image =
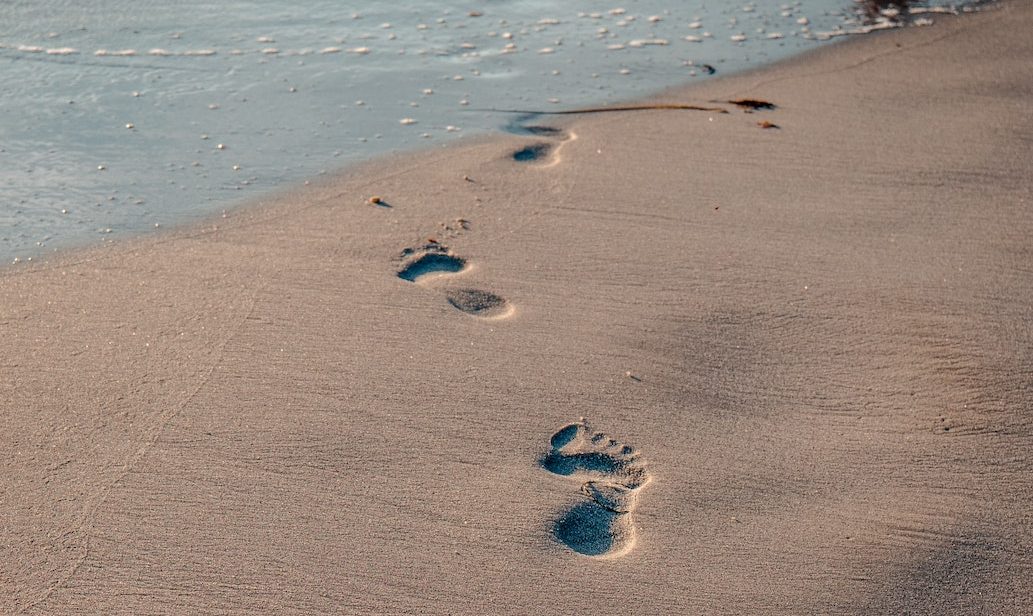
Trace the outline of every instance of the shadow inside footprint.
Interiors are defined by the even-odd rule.
[[[528,125],[522,127],[526,134],[561,138],[565,140],[568,136],[566,132],[562,129],[554,127],[541,125]]]
[[[600,556],[621,550],[626,540],[625,520],[626,516],[606,509],[592,502],[584,502],[573,507],[555,523],[553,530],[555,536],[568,547],[578,553],[589,556]]]
[[[414,283],[420,277],[432,274],[445,273],[453,273],[461,271],[466,267],[466,260],[449,254],[433,253],[427,253],[410,262],[398,273],[398,277]]]
[[[541,119],[541,114],[533,113],[527,113],[518,115],[511,119],[508,123],[504,125],[503,129],[513,134],[520,135],[532,135],[537,136],[566,138],[566,131],[560,128],[539,124],[536,123]]]
[[[513,153],[513,159],[518,162],[533,162],[544,158],[552,148],[551,144],[540,143],[528,146]]]
[[[583,428],[583,424],[572,423],[558,430],[550,439],[550,445],[554,450],[558,450],[571,443]],[[551,452],[554,454],[557,452]]]
[[[465,288],[446,291],[446,298],[451,305],[462,312],[481,317],[494,317],[503,316],[509,312],[509,303],[503,298],[497,295],[483,290]]]
[[[555,452],[550,452],[542,460],[541,464],[546,470],[559,475],[568,476],[580,471],[586,471],[607,474],[618,472],[624,468],[624,463],[610,455],[594,452],[563,454]]]

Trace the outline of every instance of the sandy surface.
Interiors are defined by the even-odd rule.
[[[385,161],[190,230],[0,271],[0,614],[298,613],[459,614],[887,613],[1026,614],[1033,611],[1033,464],[1029,459],[1033,405],[1033,4],[1013,1],[987,13],[857,40],[782,65],[672,93],[663,100],[701,104],[741,97],[765,98],[779,108],[750,114],[662,110],[563,118],[563,133],[541,138],[502,138]],[[538,161],[516,163],[512,152],[542,142]]]

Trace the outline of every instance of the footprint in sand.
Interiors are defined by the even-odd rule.
[[[548,141],[539,141],[525,146],[513,152],[511,156],[514,161],[522,163],[533,163],[537,166],[551,166],[559,162],[558,153],[564,143],[577,138],[573,133],[554,127],[528,124],[535,116],[521,116],[508,125],[507,130],[515,134],[548,138]]]
[[[398,273],[399,277],[412,283],[436,275],[461,272],[468,267],[465,259],[454,255],[444,247],[437,244],[433,244],[416,250],[408,249],[409,257],[404,266]]]
[[[410,282],[423,284],[432,282],[444,276],[459,274],[468,270],[469,266],[465,259],[454,254],[446,247],[437,243],[426,245],[416,249],[408,249],[403,252],[404,264],[397,274],[399,278]],[[446,299],[451,306],[464,313],[486,319],[498,319],[508,316],[514,312],[513,306],[504,298],[491,292],[473,288],[447,288],[444,292]]]
[[[512,158],[518,162],[534,162],[544,160],[553,148],[552,144],[544,143],[535,143],[527,146],[516,151],[512,154]]]
[[[507,300],[493,293],[473,288],[448,289],[445,294],[448,301],[453,307],[465,313],[484,318],[498,318],[506,316],[512,312],[512,307]]]
[[[570,477],[581,482],[581,491],[587,499],[574,506],[554,523],[553,532],[557,539],[578,553],[589,556],[619,556],[629,552],[634,543],[634,528],[631,518],[639,490],[649,482],[650,477],[637,451],[612,439],[601,433],[591,433],[583,420],[563,427],[551,437],[549,451],[541,460],[542,467],[555,474]]]

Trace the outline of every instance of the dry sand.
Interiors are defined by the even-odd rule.
[[[0,507],[0,614],[536,614],[803,614],[832,613],[1027,614],[1033,612],[1033,466],[1029,458],[1033,402],[1033,4],[1014,1],[980,15],[939,19],[937,26],[866,37],[766,69],[671,93],[663,100],[701,105],[743,96],[773,101],[779,108],[750,114],[660,110],[563,118],[564,133],[540,138],[498,138],[380,162],[200,227],[0,271]],[[539,161],[515,163],[512,152],[542,142]],[[581,416],[620,442],[597,439],[576,423]],[[420,268],[461,270],[418,277]]]

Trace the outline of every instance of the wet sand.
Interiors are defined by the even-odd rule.
[[[462,146],[379,161],[192,228],[0,271],[0,367],[0,612],[18,614],[258,613],[499,614],[843,613],[1024,614],[1033,610],[1031,415],[1033,395],[1033,136],[1033,4],[1008,1],[985,13],[850,41],[776,66],[669,93],[662,102],[725,107],[729,113],[664,109],[563,117],[556,133],[465,142]],[[777,108],[750,112],[721,101],[745,98],[771,101]]]

